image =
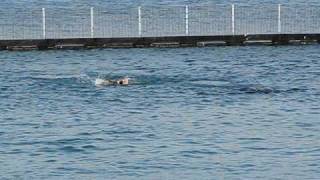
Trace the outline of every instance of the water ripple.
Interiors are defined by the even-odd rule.
[[[320,83],[319,79],[320,65],[319,45],[310,46],[269,46],[194,48],[102,49],[75,51],[51,51],[5,52],[0,54],[0,158],[3,177],[9,179],[115,179],[207,179],[213,177],[224,179],[270,179],[270,174],[281,179],[316,179],[320,175],[316,161],[319,157],[319,136]],[[112,86],[96,87],[94,83],[96,78],[116,79],[127,76],[133,79],[129,86]]]

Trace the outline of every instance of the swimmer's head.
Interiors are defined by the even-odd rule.
[[[126,77],[117,81],[117,84],[122,85],[128,85],[129,83],[129,78]]]

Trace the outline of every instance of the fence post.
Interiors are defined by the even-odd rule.
[[[278,7],[278,33],[280,34],[282,30],[281,27],[282,29],[281,24],[281,4],[279,4]]]
[[[138,23],[139,27],[138,25],[139,30],[138,28],[140,38],[142,35],[142,30],[141,17],[141,6],[139,6],[138,9]]]
[[[185,28],[186,32],[185,32],[187,36],[189,33],[189,9],[187,5],[185,8],[185,23],[186,27]]]
[[[94,38],[94,8],[92,7],[90,8],[90,12],[91,22],[90,20],[91,24],[91,29],[90,27],[91,31],[91,38]]]
[[[42,25],[43,35],[43,39],[46,39],[46,15],[45,8],[42,8]]]
[[[235,6],[236,5],[232,4],[232,34],[235,35]]]

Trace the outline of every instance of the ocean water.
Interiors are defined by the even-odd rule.
[[[118,1],[110,0],[2,0],[0,3],[1,7],[6,7],[7,10],[20,7],[25,8],[37,8],[41,7],[52,8],[86,8],[93,6],[94,7],[104,7],[108,8],[113,7],[141,6],[158,5],[162,5],[166,6],[171,5],[208,5],[225,4],[229,4],[233,3],[238,4],[249,4],[253,5],[268,4],[279,4],[279,3],[284,5],[288,4],[307,5],[313,6],[316,5],[320,5],[320,2],[317,0],[307,0],[309,1],[301,0],[279,0],[275,1],[269,0],[116,0]]]
[[[320,179],[320,46],[316,44],[301,46],[261,46],[233,47],[134,49],[103,49],[72,51],[67,50],[34,51],[18,52],[0,51],[0,179],[170,179],[294,179]],[[289,0],[272,1],[268,0],[206,1],[193,0],[185,1],[159,0],[142,0],[138,1],[126,0],[113,1],[97,0],[45,0],[2,0],[0,4],[2,11],[17,8],[33,9],[45,7],[55,9],[61,8],[118,7],[145,5],[198,5],[239,3],[258,4],[275,4],[320,5],[319,1]],[[131,84],[127,86],[95,86],[95,80],[100,78],[114,79],[129,76]]]
[[[61,50],[14,52],[0,51],[0,179],[198,179],[318,179],[320,175],[320,60],[319,45],[293,46],[262,46],[232,47],[133,49],[102,49],[74,51],[70,50]],[[125,76],[131,78],[132,85],[126,86],[95,86],[95,79],[100,78],[114,79]]]

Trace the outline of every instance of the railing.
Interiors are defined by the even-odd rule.
[[[101,8],[73,9],[48,9],[43,8],[30,10],[23,9],[5,10],[0,10],[0,39],[4,40],[11,39],[52,39],[75,38],[99,38],[122,37],[150,37],[173,36],[201,36],[224,35],[263,34],[295,34],[320,33],[320,6],[273,5],[263,5],[259,6],[255,5],[217,5],[215,6],[152,6],[121,9],[105,9]]]

